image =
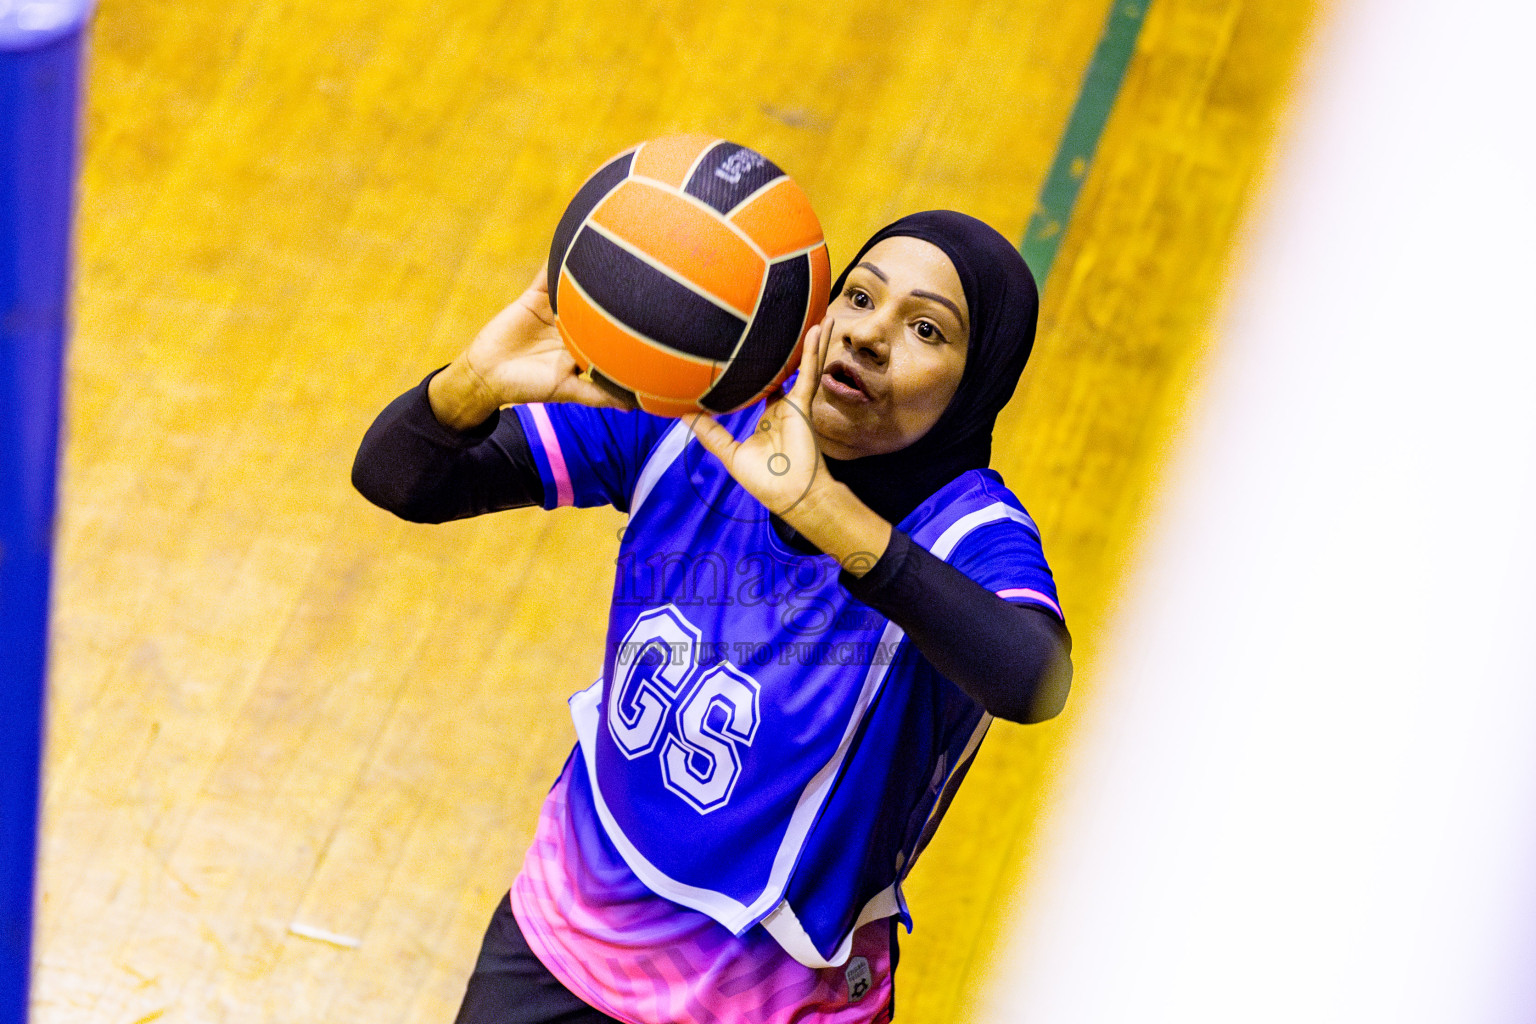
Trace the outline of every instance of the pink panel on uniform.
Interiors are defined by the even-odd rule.
[[[544,803],[533,843],[510,893],[513,910],[530,948],[563,985],[602,1012],[631,1024],[714,1019],[740,1024],[884,1024],[891,990],[889,921],[871,922],[855,934],[852,954],[866,961],[873,984],[860,1000],[849,1000],[847,968],[809,969],[791,959],[762,928],[753,928],[739,938],[707,917],[650,893],[611,851],[583,848],[579,840],[597,835],[594,809],[582,805],[572,790],[571,772],[584,770],[578,757],[569,762]]]

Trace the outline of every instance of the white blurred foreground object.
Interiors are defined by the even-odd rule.
[[[1328,16],[1263,208],[1258,212],[1203,398],[1103,664],[1094,702],[1077,725],[1038,871],[1024,897],[984,1020],[1038,1024],[1261,1024],[1528,1024],[1536,1019],[1536,136],[1533,8],[1487,0],[1345,0]]]

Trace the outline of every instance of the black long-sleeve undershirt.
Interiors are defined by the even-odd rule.
[[[1061,620],[1037,606],[1014,604],[1002,599],[913,541],[901,530],[893,530],[887,547],[870,571],[858,578],[842,572],[840,580],[853,596],[901,626],[929,661],[994,716],[1015,722],[1036,723],[1056,716],[1065,704],[1071,681],[1070,636]]]
[[[842,572],[840,582],[853,596],[899,625],[934,666],[994,716],[1017,722],[1040,722],[1056,715],[1065,703],[1071,679],[1070,637],[1061,621],[1042,608],[1008,603],[915,543],[900,530],[893,530],[889,545],[873,567],[860,578]],[[443,426],[432,412],[425,381],[387,406],[365,434],[354,463],[352,483],[367,500],[412,522],[439,523],[490,512],[544,503],[543,484],[517,416],[494,414],[477,428],[461,432]]]
[[[543,483],[518,417],[495,412],[479,426],[460,432],[439,423],[431,408],[427,390],[431,376],[393,401],[379,415],[363,437],[352,470],[353,486],[372,503],[414,523],[440,523],[503,510],[544,504]]]

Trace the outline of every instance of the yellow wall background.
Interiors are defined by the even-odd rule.
[[[95,21],[80,214],[78,291],[59,548],[34,1018],[39,1022],[451,1020],[488,914],[520,863],[542,795],[573,740],[563,700],[597,671],[618,514],[521,511],[433,528],[400,523],[351,492],[347,475],[358,438],[384,403],[445,361],[533,275],[564,203],[600,160],[635,141],[676,129],[707,130],[765,151],[797,178],[818,207],[837,263],[877,226],[915,208],[959,207],[1020,238],[1108,9],[1104,0],[887,4],[486,2],[255,0],[172,5],[106,0]],[[998,726],[909,890],[919,928],[903,945],[899,1003],[902,1020],[966,1021],[999,926],[1027,908],[1029,858],[1077,709],[1094,699],[1094,646],[1204,346],[1235,229],[1272,134],[1312,10],[1306,1],[1157,0],[1045,295],[1040,341],[1024,386],[999,427],[996,464],[1040,522],[1077,642],[1078,684],[1069,712],[1045,727]],[[292,935],[294,921],[358,940],[355,949]]]

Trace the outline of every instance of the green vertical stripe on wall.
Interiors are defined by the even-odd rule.
[[[1116,0],[1111,8],[1038,201],[1027,226],[1020,251],[1042,285],[1047,278],[1076,201],[1131,58],[1150,0]]]

